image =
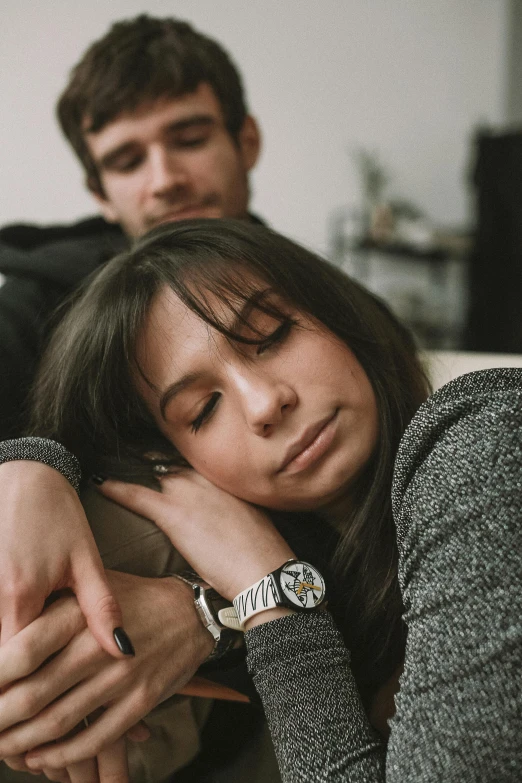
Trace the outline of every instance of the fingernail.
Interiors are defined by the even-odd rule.
[[[116,643],[119,649],[124,655],[131,656],[135,656],[135,651],[133,646],[128,636],[121,626],[114,629],[113,634]]]
[[[94,473],[91,477],[92,482],[96,484],[96,485],[100,485],[103,484],[107,477],[95,474]]]

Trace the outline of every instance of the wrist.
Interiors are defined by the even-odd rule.
[[[220,610],[219,616],[225,626],[243,631],[253,627],[251,621],[256,617],[261,616],[255,624],[267,622],[297,611],[310,611],[315,609],[325,601],[325,586],[324,579],[318,570],[309,563],[292,558],[238,594],[233,601],[233,608]],[[285,614],[267,614],[275,609],[286,610]]]
[[[295,559],[295,555],[289,547],[261,559],[254,565],[248,564],[241,572],[237,568],[234,576],[234,580],[227,592],[232,602],[241,592],[247,589],[254,583],[263,578],[268,574],[278,569],[281,565],[290,560]]]
[[[183,620],[186,620],[187,637],[191,639],[193,645],[194,659],[197,664],[196,669],[207,660],[214,650],[215,642],[210,632],[205,628],[197,614],[194,604],[194,594],[191,586],[175,575],[169,575],[161,580],[169,591],[170,595],[169,602],[171,606],[176,607],[176,623],[180,622],[179,611],[183,612]]]
[[[173,574],[172,576],[191,588],[196,613],[202,625],[209,633],[214,641],[214,645],[205,663],[215,662],[219,660],[235,647],[241,634],[223,624],[219,618],[221,610],[228,610],[232,608],[230,602],[214,590],[208,583],[193,572],[187,572],[183,574]]]
[[[24,493],[30,493],[45,489],[63,493],[71,493],[78,501],[78,493],[71,483],[59,470],[40,461],[32,460],[17,459],[12,461],[0,462],[0,476],[4,482],[8,482],[12,488]]]
[[[16,471],[22,470],[22,465],[27,473],[31,467],[35,476],[38,472],[38,468],[34,468],[35,465],[45,466],[61,474],[68,483],[78,492],[81,475],[80,467],[77,459],[61,443],[45,438],[30,436],[16,439],[0,441],[0,465],[11,463],[17,463]],[[25,481],[28,476],[22,477]]]

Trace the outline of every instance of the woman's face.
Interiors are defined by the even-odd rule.
[[[261,345],[246,345],[229,341],[187,308],[170,288],[163,289],[153,301],[138,343],[138,363],[153,389],[140,378],[136,383],[163,432],[196,470],[214,484],[240,498],[268,508],[287,510],[314,510],[339,499],[368,462],[378,439],[378,418],[374,392],[363,369],[348,347],[323,327],[285,304],[278,297],[267,295],[267,299],[298,323],[283,322],[255,309],[247,315],[250,326],[268,339]],[[242,336],[256,339],[260,336],[247,327],[235,328]],[[231,312],[226,323],[233,326]]]

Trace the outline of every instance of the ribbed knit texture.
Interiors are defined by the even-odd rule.
[[[74,489],[78,492],[81,478],[81,470],[78,460],[63,445],[50,439],[30,436],[11,440],[0,441],[0,464],[11,461],[24,460],[39,461],[57,470],[70,482]]]
[[[519,783],[522,773],[522,369],[477,372],[451,382],[421,407],[405,434],[397,457],[393,496],[400,559],[399,576],[408,628],[405,662],[386,758],[386,772],[382,764],[383,752],[366,721],[351,676],[348,657],[328,615],[297,615],[252,629],[246,636],[251,669],[269,720],[284,783],[350,782],[371,783]]]

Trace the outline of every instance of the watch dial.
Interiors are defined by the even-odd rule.
[[[319,605],[323,600],[325,592],[325,584],[322,576],[314,567],[307,563],[303,562],[295,562],[287,564],[280,574],[280,582],[281,588],[286,598],[293,604],[300,608],[312,609]]]

